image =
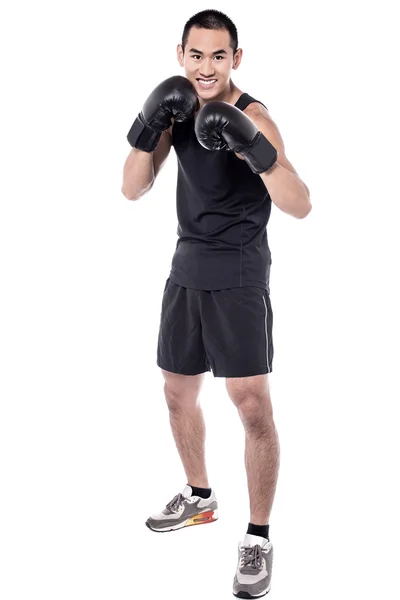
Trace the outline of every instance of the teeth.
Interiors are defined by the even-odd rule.
[[[204,84],[209,85],[216,82],[216,80],[204,80],[200,79],[199,81]]]

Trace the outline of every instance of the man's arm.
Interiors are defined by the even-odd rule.
[[[121,190],[124,196],[130,200],[136,200],[140,198],[151,189],[158,174],[165,163],[171,148],[172,140],[170,130],[167,130],[162,133],[156,148],[153,152],[147,152],[133,148],[127,158],[123,170],[123,182]]]
[[[275,164],[266,171],[260,174],[274,204],[283,211],[297,218],[303,218],[308,215],[312,208],[309,190],[305,183],[301,180],[295,169],[285,155],[285,150],[283,141],[277,126],[270,117],[267,109],[259,103],[251,103],[243,112],[254,122],[257,127],[276,149],[278,152],[278,158]],[[239,158],[243,159],[243,157],[236,153]]]
[[[171,132],[167,131],[172,128],[173,116],[179,115],[179,120],[183,121],[194,116],[199,103],[195,88],[186,77],[178,75],[169,78],[161,82],[152,92],[145,102],[141,111],[134,121],[127,135],[127,140],[133,149],[126,160],[123,170],[123,181],[121,190],[124,196],[131,200],[138,199],[150,190],[159,171],[164,163],[172,145]]]

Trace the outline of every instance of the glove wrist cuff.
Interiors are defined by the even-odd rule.
[[[241,153],[254,173],[259,174],[268,170],[276,161],[278,157],[278,153],[275,148],[261,132],[258,132],[251,146]]]
[[[149,126],[141,113],[140,113],[132,125],[132,126],[127,135],[127,140],[131,146],[146,152],[151,152],[155,150],[161,136],[161,133],[156,131]]]

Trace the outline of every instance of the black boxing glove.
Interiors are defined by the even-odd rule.
[[[278,155],[277,150],[257,128],[253,121],[238,108],[228,103],[220,101],[210,101],[203,106],[197,115],[195,123],[195,133],[200,144],[210,150],[218,150],[226,148],[242,155],[254,173],[259,174],[266,171],[276,162]]]
[[[178,121],[183,121],[193,116],[198,107],[198,99],[194,86],[184,76],[174,76],[167,79],[157,86],[148,98],[145,103],[142,110],[134,122],[127,136],[128,141],[131,146],[147,152],[151,152],[155,150],[162,132],[171,126],[171,117]]]

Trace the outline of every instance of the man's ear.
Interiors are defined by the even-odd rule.
[[[234,56],[234,59],[232,68],[235,70],[239,67],[240,64],[242,59],[243,51],[240,47],[236,52]]]
[[[184,56],[183,49],[181,44],[178,44],[177,49],[177,58],[180,65],[182,68],[184,65]]]

